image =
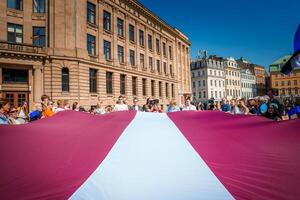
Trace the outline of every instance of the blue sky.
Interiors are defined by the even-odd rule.
[[[223,57],[232,56],[236,58],[244,57],[252,62],[266,67],[274,61],[282,56],[293,53],[293,38],[297,27],[300,22],[300,0],[238,0],[180,0],[138,0],[145,6],[174,27],[179,29],[188,36],[192,43],[191,52],[191,58],[196,58],[198,50],[207,49],[209,54],[216,54]]]

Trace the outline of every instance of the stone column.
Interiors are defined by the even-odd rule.
[[[33,66],[34,73],[33,78],[33,100],[34,102],[38,102],[42,101],[40,99],[43,94],[43,70],[42,66]]]

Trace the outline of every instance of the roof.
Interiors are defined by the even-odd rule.
[[[288,55],[284,56],[279,59],[275,61],[271,64],[270,65],[270,66],[277,65],[281,65],[287,62],[291,57],[291,55]]]

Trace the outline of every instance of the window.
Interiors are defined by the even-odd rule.
[[[103,22],[104,30],[109,31],[110,33],[111,29],[111,14],[109,12],[105,11],[103,13]]]
[[[139,31],[139,45],[143,47],[144,47],[144,42],[145,44],[144,39],[144,31],[140,30]]]
[[[137,77],[132,77],[132,95],[137,95]]]
[[[195,82],[193,82],[193,88],[197,87],[196,86]]]
[[[151,96],[155,96],[155,81],[153,80],[151,80]]]
[[[217,91],[215,91],[215,96],[217,99],[218,96]]]
[[[159,55],[160,53],[160,43],[159,39],[156,39],[156,51]]]
[[[285,85],[283,80],[281,83],[281,86],[284,86]]]
[[[170,74],[173,75],[173,68],[171,64],[170,65]]]
[[[171,84],[171,94],[173,99],[175,96],[175,89],[174,91],[175,87],[174,89],[174,84]]]
[[[106,72],[106,93],[108,94],[112,94],[113,92],[113,84],[112,80],[113,74],[112,72]]]
[[[295,90],[295,94],[298,95],[298,88],[296,86]]]
[[[148,37],[148,47],[151,51],[153,48],[152,39],[152,35],[149,34]]]
[[[33,27],[33,45],[38,46],[45,47],[46,45],[45,27]]]
[[[89,75],[90,89],[90,93],[96,93],[97,91],[97,70],[95,69],[90,68],[89,71]]]
[[[122,74],[120,76],[120,94],[125,95],[126,91],[126,75]]]
[[[69,69],[64,67],[63,69],[62,67],[62,74],[61,78],[62,84],[62,91],[65,92],[69,92]]]
[[[213,96],[213,91],[211,91],[211,99]]]
[[[164,73],[167,74],[167,65],[165,61],[164,64]]]
[[[157,60],[157,71],[160,73],[161,72],[160,61],[161,60]]]
[[[169,46],[169,59],[173,60],[171,59],[173,59],[172,48],[173,47]]]
[[[7,38],[8,42],[17,43],[23,43],[23,27],[22,25],[12,24],[8,23],[7,26],[8,27],[7,32]]]
[[[145,68],[144,55],[145,54],[140,54],[140,66],[143,68]]]
[[[166,43],[163,42],[163,56],[166,57],[167,57],[166,50]]]
[[[96,8],[95,4],[93,4],[89,2],[87,2],[87,22],[92,24],[96,24]]]
[[[294,80],[294,85],[297,86],[298,85],[297,80]]]
[[[117,26],[118,36],[123,37],[124,37],[124,21],[122,19],[118,18],[117,21]]]
[[[214,80],[214,85],[217,86],[217,82],[218,81]]]
[[[162,83],[163,82],[159,81],[159,97],[162,97]]]
[[[275,86],[278,86],[278,81],[276,81],[275,84]]]
[[[124,47],[120,46],[119,44],[118,46],[118,60],[120,64],[123,64],[124,62]]]
[[[203,93],[199,92],[199,98],[202,98],[202,94]]]
[[[149,66],[153,71],[153,58],[151,57],[149,57]]]
[[[130,51],[130,64],[131,66],[135,66],[135,51],[131,50]]]
[[[146,88],[147,84],[146,83],[147,81],[144,77],[142,80],[142,92],[143,96],[146,96],[147,95],[147,91]]]
[[[201,87],[201,81],[198,81],[198,87]]]
[[[202,84],[204,88],[206,86],[205,82],[206,84],[205,80],[203,80],[203,84]],[[204,98],[205,98],[205,97],[204,96]]]
[[[93,55],[97,54],[96,53],[95,51],[96,49],[96,42],[95,44],[96,37],[92,35],[88,34],[87,35],[87,46],[88,54]]]
[[[135,41],[135,37],[134,30],[135,29],[133,25],[129,24],[129,39],[132,43],[133,42]]]
[[[19,10],[23,10],[23,0],[7,0],[7,7],[10,8]]]
[[[210,85],[213,86],[213,80],[210,80]]]
[[[165,83],[165,85],[166,97],[169,98],[169,84],[167,83]]]
[[[203,98],[206,98],[206,91],[203,91]]]
[[[111,60],[111,42],[104,40],[104,44],[103,42],[104,46],[104,56],[106,60]]]
[[[287,85],[290,86],[291,85],[291,81],[289,80],[288,79]]]
[[[28,82],[28,70],[10,69],[4,68],[2,69],[2,73],[3,79],[2,77],[3,83],[22,83],[27,84]]]

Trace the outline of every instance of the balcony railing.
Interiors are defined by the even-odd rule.
[[[0,41],[0,50],[15,51],[19,52],[32,53],[37,54],[41,54],[45,53],[45,50],[40,46],[35,46],[30,44],[20,43],[13,43],[5,41]]]

